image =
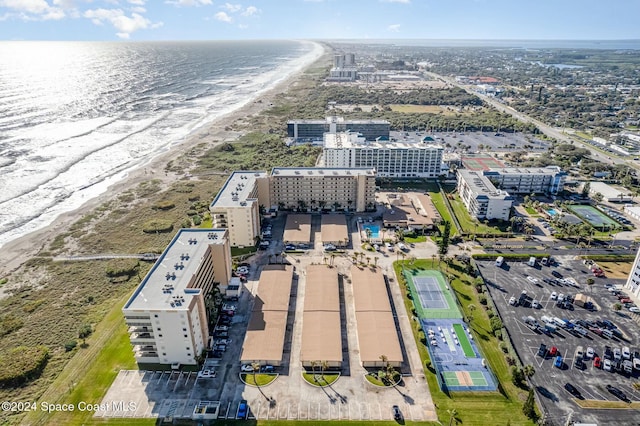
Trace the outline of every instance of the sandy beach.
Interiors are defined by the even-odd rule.
[[[61,233],[65,231],[71,224],[108,200],[146,180],[157,179],[162,181],[162,188],[165,189],[177,180],[183,178],[184,174],[165,173],[165,167],[167,163],[189,149],[206,142],[209,149],[223,142],[234,141],[243,135],[246,131],[233,131],[227,130],[231,124],[246,117],[258,114],[272,105],[276,96],[287,91],[291,84],[303,74],[305,70],[326,56],[327,51],[323,46],[323,52],[311,62],[278,83],[272,88],[238,109],[217,119],[209,125],[200,129],[183,142],[175,145],[169,150],[155,157],[147,163],[129,172],[124,179],[109,187],[106,192],[88,201],[79,208],[63,214],[58,217],[48,226],[11,241],[0,247],[0,278],[6,276],[15,271],[30,258],[35,256]]]

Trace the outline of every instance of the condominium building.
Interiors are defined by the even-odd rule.
[[[327,117],[323,120],[292,120],[287,122],[287,129],[288,137],[298,140],[322,140],[325,133],[338,133],[348,131],[361,134],[367,140],[375,140],[380,137],[388,139],[390,134],[390,123],[385,120],[346,120],[342,117],[331,116]]]
[[[625,289],[627,289],[627,293],[631,295],[632,299],[637,303],[640,303],[640,249],[639,249],[632,267],[627,281],[625,285]]]
[[[329,133],[324,136],[323,162],[325,167],[360,168],[375,168],[377,176],[390,177],[420,177],[435,178],[441,174],[442,166],[443,149],[442,145],[420,142],[370,142],[364,140],[353,133],[339,133],[333,134]]]
[[[327,81],[341,82],[348,81],[353,81],[357,79],[358,75],[355,59],[355,54],[351,53],[346,54],[334,54],[334,64],[330,71]]]
[[[273,168],[271,175],[261,171],[241,171],[233,172],[210,205],[213,228],[228,228],[230,244],[235,247],[254,246],[260,233],[260,207],[307,211],[330,210],[353,210],[361,212],[375,205],[375,170],[368,168]]]
[[[482,171],[473,171],[462,169],[458,169],[458,192],[462,200],[471,216],[479,220],[488,219],[509,220],[510,211],[514,198],[507,192],[503,190],[498,190],[488,178],[484,175]]]
[[[490,169],[483,172],[486,177],[489,178],[496,187],[514,193],[524,194],[543,193],[557,194],[563,190],[566,179],[567,173],[562,171],[560,167],[554,166],[540,168],[515,168],[511,167]]]
[[[205,301],[217,287],[224,291],[231,278],[231,258],[228,231],[224,229],[183,229],[178,232],[152,268],[126,303],[123,309],[124,318],[127,325],[136,360],[140,365],[151,364],[193,365],[197,364],[196,358],[206,349],[209,333],[207,311]]]
[[[270,207],[268,176],[266,172],[252,171],[237,171],[232,173],[210,205],[210,211],[214,228],[225,228],[229,230],[230,245],[238,247],[252,246],[256,244],[256,238],[259,234],[260,228],[260,205],[266,208]]]
[[[271,201],[284,209],[315,210],[327,209],[336,210],[342,210],[347,209],[361,212],[374,206],[375,200],[375,171],[371,168],[273,168],[270,178]]]

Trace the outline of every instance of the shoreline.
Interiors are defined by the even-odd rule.
[[[59,215],[48,225],[5,243],[0,249],[0,278],[7,276],[21,267],[26,261],[35,256],[73,223],[108,200],[146,180],[157,179],[162,180],[162,191],[184,176],[171,173],[163,173],[166,165],[178,155],[204,142],[208,148],[213,148],[221,143],[234,141],[251,130],[236,131],[224,129],[229,125],[245,117],[258,114],[270,107],[274,98],[278,95],[286,92],[292,82],[298,79],[310,67],[327,55],[328,48],[319,42],[311,42],[320,48],[317,55],[285,77],[276,82],[274,86],[265,90],[236,109],[215,119],[210,123],[200,127],[183,140],[170,145],[169,149],[153,157],[128,171],[125,177],[110,186],[102,193],[88,200],[79,207]],[[0,299],[4,292],[0,288]]]

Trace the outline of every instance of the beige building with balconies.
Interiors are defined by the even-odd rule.
[[[128,327],[136,361],[140,365],[150,364],[197,365],[196,358],[206,349],[209,332],[205,299],[218,287],[223,292],[231,279],[231,255],[227,229],[180,229],[176,235],[124,306],[123,311],[125,321]]]

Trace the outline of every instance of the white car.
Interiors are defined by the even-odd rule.
[[[198,373],[198,378],[214,378],[216,377],[216,373],[215,370],[203,370],[199,372]]]
[[[527,276],[527,280],[528,280],[533,283],[537,283],[538,281],[538,279],[534,277],[530,276]]]
[[[541,306],[538,300],[534,299],[532,302],[532,307],[533,309],[537,309],[541,308]]]
[[[628,308],[630,312],[636,313],[640,313],[640,307],[634,306],[632,306]]]
[[[619,361],[621,360],[622,356],[621,350],[618,348],[614,348],[613,352],[614,354],[614,360]]]
[[[605,359],[603,365],[603,369],[607,371],[612,371],[612,364],[610,360],[609,359]]]
[[[622,350],[622,357],[626,360],[632,359],[631,358],[631,356],[629,347],[623,347]]]
[[[245,275],[249,273],[249,268],[245,267],[238,267],[236,271],[237,273]]]
[[[593,358],[595,353],[593,348],[592,347],[588,347],[586,352],[586,356],[590,359]]]
[[[513,295],[509,300],[509,305],[515,306],[517,304],[517,300]]]
[[[388,242],[385,243],[385,248],[389,251],[393,251],[393,246]]]
[[[250,364],[243,364],[241,367],[241,371],[244,372],[253,372],[254,370],[253,366]]]
[[[550,299],[553,300],[557,300],[557,294],[555,291],[551,293]]]
[[[559,294],[558,294],[557,298],[558,302],[560,302],[564,301],[565,297],[566,296],[562,293],[561,293]]]

